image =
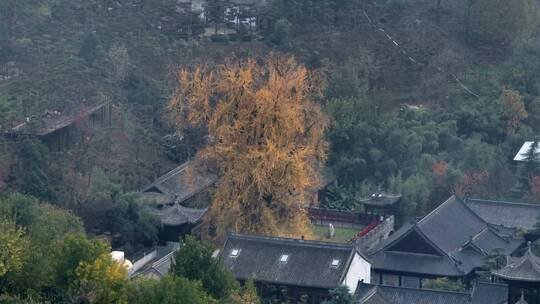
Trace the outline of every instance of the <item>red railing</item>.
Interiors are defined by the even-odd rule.
[[[366,235],[378,226],[378,222],[373,222],[367,226],[359,232],[358,231],[357,235],[352,238],[351,241],[355,241],[357,239],[362,237]]]

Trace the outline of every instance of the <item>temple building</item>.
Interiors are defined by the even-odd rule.
[[[157,179],[142,190],[142,194],[149,194],[161,195],[161,200],[169,199],[169,203],[177,202],[185,206],[192,206],[203,205],[205,208],[208,204],[210,199],[207,190],[218,181],[217,175],[199,170],[195,167],[193,162],[189,161],[173,169]]]
[[[506,255],[511,255],[525,242],[523,237],[516,228],[510,228],[492,225],[484,220],[474,212],[461,200],[453,196],[420,220],[407,223],[387,239],[376,246],[368,253],[368,257],[372,263],[372,283],[393,286],[421,288],[425,279],[431,279],[441,277],[447,277],[469,283],[475,276],[475,270],[483,268],[485,257],[495,252],[500,252]]]
[[[342,285],[346,285],[352,293],[360,282],[370,283],[370,264],[363,255],[352,246],[344,244],[296,239],[236,234],[230,234],[227,239],[220,253],[220,257],[225,265],[233,274],[236,279],[242,282],[253,279],[260,295],[264,297],[274,297],[281,301],[293,303],[320,303],[329,297],[330,290]]]
[[[82,106],[78,109],[67,113],[54,110],[48,110],[39,115],[28,117],[22,122],[6,131],[5,135],[13,139],[23,138],[27,137],[38,138],[52,151],[61,151],[68,150],[75,146],[79,145],[84,139],[84,132],[97,130],[102,128],[111,126],[112,114],[112,106],[110,102],[103,102],[97,104],[86,106]]]
[[[160,220],[161,226],[158,236],[160,242],[178,242],[183,237],[188,234],[194,234],[194,232],[202,222],[202,219],[208,208],[200,209],[184,207],[178,203],[173,203],[175,204],[165,206],[159,209],[149,209],[149,213],[155,215]]]
[[[491,273],[501,281],[508,284],[508,303],[511,304],[520,301],[530,304],[540,304],[540,258],[533,253],[530,243],[524,255],[520,257],[508,257],[506,266]]]
[[[485,221],[493,225],[505,228],[518,229],[526,230],[528,232],[536,229],[536,225],[540,216],[540,204],[520,203],[512,202],[477,199],[465,199],[464,202],[467,206]]]
[[[204,215],[210,202],[210,197],[209,190],[218,180],[217,175],[196,169],[193,163],[188,161],[163,175],[142,190],[139,194],[139,198],[144,204],[148,212],[158,218],[161,224],[161,228],[158,236],[161,244],[168,242],[178,242],[180,238],[188,234],[197,234]]]
[[[400,200],[402,195],[391,194],[380,192],[374,193],[368,198],[360,199],[360,201],[364,207],[365,213],[369,214],[382,216],[385,217],[390,214],[395,214],[395,207]]]
[[[484,282],[476,282],[471,291],[455,292],[436,290],[420,289],[376,285],[360,283],[356,291],[356,295],[359,304],[507,304],[507,285]],[[508,304],[514,304],[513,302]]]

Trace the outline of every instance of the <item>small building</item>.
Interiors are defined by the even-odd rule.
[[[394,214],[396,204],[400,201],[401,195],[397,194],[393,194],[378,192],[379,193],[374,193],[369,197],[360,200],[367,214],[377,215],[385,217],[389,214]]]
[[[193,232],[202,223],[202,219],[208,208],[191,208],[183,206],[177,201],[163,194],[151,193],[143,193],[139,195],[145,203],[147,212],[159,219],[161,225],[158,237],[160,243],[169,242],[177,242],[184,236]]]
[[[453,196],[420,220],[407,223],[387,239],[375,246],[368,256],[372,263],[373,274],[372,282],[376,284],[417,288],[422,288],[424,279],[432,279],[440,277],[447,277],[468,282],[474,278],[476,270],[484,266],[484,259],[487,255],[497,252],[509,255],[515,252],[525,241],[517,229],[497,227],[488,223],[475,213],[461,200]]]
[[[514,162],[515,161],[523,162],[527,160],[529,154],[534,143],[534,141],[526,141],[522,146],[514,158]],[[537,142],[537,147],[534,152],[537,161],[540,161],[540,143]]]
[[[210,173],[201,171],[196,169],[192,162],[188,161],[163,175],[142,190],[139,194],[139,198],[145,205],[148,212],[156,217],[160,220],[161,226],[159,237],[159,242],[177,242],[182,237],[188,234],[191,234],[199,228],[210,201],[209,189],[218,181],[217,175]]]
[[[237,234],[229,234],[220,253],[220,257],[225,265],[239,281],[244,282],[251,279],[254,281],[259,292],[264,297],[275,297],[283,301],[310,303],[319,303],[328,298],[330,290],[342,285],[348,286],[350,291],[354,292],[359,282],[370,283],[370,264],[364,256],[351,245],[296,239]]]
[[[111,116],[112,110],[110,101],[97,104],[87,107],[82,107],[76,111],[67,113],[63,113],[59,111],[49,110],[36,117],[27,117],[25,121],[15,126],[6,132],[6,135],[12,138],[29,137],[37,137],[53,151],[59,151],[69,149],[77,142],[77,138],[81,135],[77,127],[73,127],[77,124],[84,123],[86,128],[93,129],[100,126],[111,126]]]
[[[498,284],[483,282],[477,282],[471,291],[465,292],[453,292],[437,290],[420,289],[366,284],[360,283],[356,291],[356,294],[359,304],[506,304],[506,300],[507,286],[503,284]]]
[[[209,189],[219,181],[218,175],[207,171],[198,169],[193,161],[188,161],[183,164],[173,169],[157,179],[141,191],[144,193],[155,193],[164,195],[185,206],[206,206],[210,203]],[[320,197],[324,191],[325,187],[332,182],[335,178],[332,171],[328,167],[320,166],[318,170],[320,174],[320,178],[315,182],[313,186],[305,191],[305,206],[311,206],[318,205]]]
[[[529,304],[540,304],[540,258],[534,254],[529,243],[528,247],[524,255],[520,257],[508,257],[506,266],[498,270],[492,272],[493,275],[503,282],[509,285],[508,292],[508,303],[515,303],[522,299]]]
[[[206,194],[208,189],[218,181],[218,176],[215,174],[199,170],[195,167],[193,162],[189,161],[173,169],[157,179],[142,190],[142,194],[152,193],[162,195],[160,199],[165,200],[169,199],[169,204],[175,202],[184,205],[208,205],[210,199]]]
[[[143,277],[141,278],[162,279],[171,269],[174,255],[180,248],[180,243],[176,242],[169,242],[163,246],[158,246],[147,252],[145,252],[137,257],[133,264],[132,271],[128,272],[130,278],[136,278]]]
[[[228,35],[232,36],[239,35],[243,36],[255,34],[262,29],[264,22],[264,16],[262,12],[268,1],[264,0],[222,0],[218,1],[196,0],[179,0],[177,3],[177,10],[184,13],[189,12],[197,14],[200,19],[205,25],[204,36],[223,36]]]

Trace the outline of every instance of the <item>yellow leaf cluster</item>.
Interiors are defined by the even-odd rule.
[[[507,119],[506,124],[506,130],[507,134],[511,134],[515,132],[519,125],[522,120],[528,117],[528,114],[523,103],[521,95],[517,91],[509,89],[504,89],[502,93],[501,98],[504,104],[504,113]]]
[[[2,219],[0,219],[0,278],[1,278],[8,273],[17,271],[21,269],[24,263],[23,259],[25,255],[24,253],[29,244],[28,240],[24,236],[23,230],[17,227],[13,221]]]
[[[292,57],[272,55],[264,59],[229,60],[213,69],[203,66],[190,70],[178,71],[178,89],[169,102],[171,117],[177,127],[206,125],[210,139],[207,147],[198,153],[197,159],[215,169],[221,177],[215,193],[209,216],[219,238],[232,229],[237,232],[295,236],[308,234],[307,226],[308,220],[304,210],[305,192],[316,184],[319,178],[318,166],[326,160],[327,144],[323,136],[329,121],[314,100],[324,89],[320,87],[324,82],[320,77],[316,79]]]
[[[98,257],[94,262],[82,262],[77,268],[75,272],[78,289],[77,294],[84,296],[91,303],[127,303],[128,280],[126,270],[121,264],[112,260],[110,254],[104,253]]]

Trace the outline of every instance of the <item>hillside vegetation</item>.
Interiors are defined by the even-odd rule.
[[[153,224],[140,213],[138,203],[127,193],[139,190],[172,167],[194,156],[205,145],[206,131],[193,126],[178,132],[168,119],[166,104],[175,91],[175,72],[178,66],[190,67],[199,62],[212,67],[226,59],[263,58],[267,55],[292,56],[309,70],[325,76],[326,89],[319,103],[331,120],[325,134],[329,144],[327,165],[334,170],[338,181],[329,187],[322,207],[346,209],[361,208],[357,199],[379,189],[403,194],[400,215],[401,220],[425,214],[450,194],[540,202],[540,170],[534,161],[519,167],[511,160],[525,140],[533,140],[540,130],[540,54],[538,30],[538,3],[533,0],[460,0],[456,1],[390,0],[274,0],[256,7],[257,27],[251,31],[238,30],[234,35],[206,35],[206,29],[219,26],[218,9],[224,5],[222,0],[209,1],[208,25],[196,13],[183,9],[180,1],[107,0],[2,0],[0,4],[0,127],[3,132],[27,120],[32,121],[47,111],[73,113],[97,103],[108,101],[112,103],[111,125],[97,132],[83,132],[77,144],[68,151],[51,151],[34,137],[0,139],[0,189],[4,192],[21,192],[58,206],[70,209],[83,219],[87,232],[121,234],[122,246],[137,247],[156,238],[134,228]],[[114,224],[118,219],[125,219],[122,225]]]

